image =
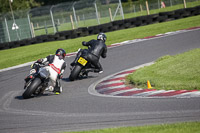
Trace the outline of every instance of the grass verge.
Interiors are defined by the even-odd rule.
[[[132,11],[130,11],[130,6],[124,6],[128,4],[126,3],[123,4],[124,8],[124,15],[125,19],[140,16],[148,15],[146,10],[134,12],[132,8]],[[166,7],[167,8],[153,9],[150,8],[150,14],[156,14],[160,12],[166,12],[175,10],[184,8],[183,2],[182,4],[175,5]],[[80,27],[86,27],[91,26],[98,25],[96,18],[92,18],[94,19],[80,20],[78,22],[78,27],[75,25],[76,28]],[[72,27],[71,22],[67,22],[69,23],[63,23],[59,26],[58,27],[59,31],[72,30]],[[195,1],[191,2],[187,2],[187,8],[194,7],[200,5],[200,1]],[[99,18],[101,24],[102,24],[106,23],[111,22],[109,16],[105,17],[103,17]],[[40,30],[35,30],[35,34],[38,35],[42,35],[46,34],[45,28]],[[53,34],[54,32],[54,31],[53,27],[49,27],[51,28],[47,28],[48,32],[48,34]],[[115,20],[121,20],[122,18],[122,16],[121,15],[117,15],[115,18]],[[107,6],[102,9],[106,10],[110,7]],[[80,14],[84,14],[85,11],[83,10],[78,12],[83,12]],[[112,8],[114,9],[116,4],[114,4]],[[68,20],[69,18],[69,14],[65,16],[68,16]],[[59,15],[57,14],[53,14],[56,16]],[[138,6],[139,8],[139,5],[135,5],[136,7]],[[39,18],[38,16],[37,21]],[[44,27],[43,25],[41,28]],[[43,15],[42,17],[44,17]],[[129,13],[126,13],[127,12]],[[59,14],[60,15],[60,12]]]
[[[64,132],[67,133],[200,133],[200,122],[183,122],[185,123],[168,124],[155,125],[147,126],[131,127],[113,128],[98,130],[87,131],[73,132]]]
[[[59,48],[64,48],[67,52],[68,53],[73,52],[78,50],[78,48],[82,48],[81,42],[84,41],[88,41],[91,39],[95,39],[97,35],[93,35],[91,36],[83,37],[79,38],[60,41],[49,42],[32,45],[21,47],[11,49],[3,50],[0,51],[0,69],[1,69],[21,64],[28,62],[33,61],[46,56],[49,54],[54,54],[55,50]],[[178,20],[171,21],[162,23],[158,23],[150,25],[139,27],[122,30],[115,31],[106,33],[107,37],[108,37],[107,41],[107,45],[111,45],[111,44],[128,40],[131,40],[159,34],[182,29],[198,26],[200,26],[200,15],[192,17],[190,17]]]
[[[199,63],[200,55],[200,48],[192,50],[191,50],[187,52],[180,54],[172,56],[167,55],[160,58],[153,65],[138,69],[137,71],[131,74],[126,77],[127,81],[133,85],[138,88],[146,88],[147,84],[147,80],[149,80],[154,88],[158,90],[162,89],[167,90],[200,90],[200,68],[199,70],[200,62]]]

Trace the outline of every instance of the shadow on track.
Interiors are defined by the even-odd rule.
[[[37,96],[32,96],[31,98],[25,99],[21,96],[23,95],[15,96],[15,99],[20,100],[26,100],[34,98],[47,97],[48,96],[59,95],[51,92],[46,92],[43,94],[41,94]]]
[[[86,77],[85,75],[84,77],[80,77],[77,79],[76,80],[90,79],[98,77],[99,76],[88,76]],[[75,82],[73,81],[72,81],[68,78],[62,78],[62,81],[67,82]]]

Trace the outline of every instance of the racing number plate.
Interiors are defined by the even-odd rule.
[[[78,59],[78,61],[79,63],[84,66],[86,65],[88,61],[81,57]]]

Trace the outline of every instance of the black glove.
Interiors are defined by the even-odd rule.
[[[64,78],[63,77],[63,74],[59,74],[58,77],[60,79]]]
[[[84,41],[83,40],[82,45],[86,46],[86,42]]]

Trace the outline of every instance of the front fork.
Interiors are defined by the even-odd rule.
[[[79,48],[76,58],[75,57],[74,63],[78,63],[77,62],[80,57],[82,53],[82,49]]]
[[[49,79],[45,79],[45,81],[41,81],[43,82],[38,86],[37,90],[33,93],[36,95],[43,94],[43,93],[48,86]]]

